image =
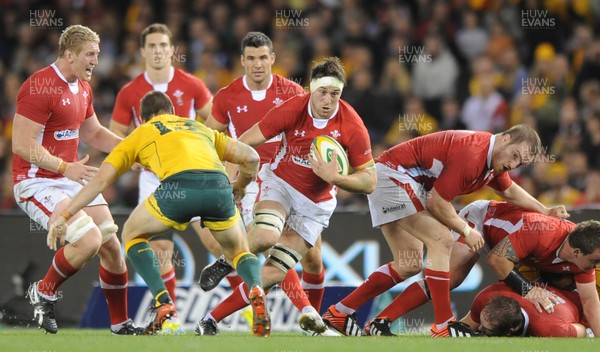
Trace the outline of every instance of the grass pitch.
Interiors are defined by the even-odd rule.
[[[227,333],[214,337],[198,337],[192,331],[176,336],[113,336],[106,330],[80,329],[61,329],[57,335],[47,335],[38,329],[28,328],[6,328],[0,330],[0,351],[54,352],[81,351],[115,352],[120,351],[134,352],[141,351],[156,351],[167,352],[190,351],[225,352],[229,351],[242,352],[288,352],[333,351],[349,352],[358,351],[380,352],[389,351],[416,351],[465,352],[469,351],[494,352],[561,352],[574,351],[579,352],[600,350],[600,341],[596,339],[536,338],[488,338],[434,339],[424,335],[413,335],[394,337],[307,337],[300,334],[280,333],[275,332],[268,338],[257,338],[245,333]]]

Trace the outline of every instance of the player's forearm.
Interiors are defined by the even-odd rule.
[[[93,134],[88,135],[84,142],[93,147],[103,152],[107,153],[111,152],[114,147],[123,139],[118,136],[106,128],[102,126],[96,130]]]
[[[450,229],[464,236],[465,230],[468,225],[466,221],[460,217],[459,217],[451,203],[445,200],[439,195],[435,189],[433,189],[427,197],[426,204],[427,210],[439,221]]]
[[[260,159],[258,158],[258,154],[250,156],[242,161],[239,165],[239,173],[237,179],[237,181],[240,186],[245,187],[254,180],[258,172],[259,165]]]
[[[13,139],[12,148],[14,153],[23,159],[38,167],[49,171],[61,173],[62,174],[66,169],[67,163],[60,158],[51,154],[46,148],[33,139],[27,138],[22,139],[18,138]]]
[[[515,267],[514,263],[509,260],[505,257],[497,255],[493,253],[488,254],[487,261],[488,266],[492,269],[498,278],[498,279],[502,280],[506,279],[511,272]]]
[[[513,182],[509,188],[503,192],[497,192],[507,202],[525,209],[528,210],[538,212],[543,214],[547,214],[549,209],[533,197],[517,184]]]
[[[334,179],[332,183],[342,189],[350,192],[370,194],[375,190],[377,182],[376,173],[375,168],[370,168],[368,169],[361,170],[349,175],[339,175]]]
[[[589,307],[584,304],[583,309],[584,315],[587,321],[590,328],[594,334],[594,336],[599,337],[600,335],[600,307]]]
[[[111,120],[109,128],[109,130],[121,138],[125,138],[127,134],[128,128],[128,126],[124,125],[118,123],[113,120]]]
[[[588,323],[588,325],[596,337],[600,337],[600,300],[597,293],[596,286],[595,282],[585,283],[586,284],[577,283],[576,286],[581,302],[585,319]]]

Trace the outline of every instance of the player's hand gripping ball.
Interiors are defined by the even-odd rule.
[[[311,154],[315,150],[319,153],[321,157],[324,161],[329,162],[333,159],[333,151],[335,151],[337,155],[337,161],[339,168],[339,173],[343,175],[347,175],[349,170],[349,163],[347,155],[343,147],[333,138],[329,136],[325,135],[320,135],[315,138],[312,143]],[[313,154],[313,158],[315,157]]]

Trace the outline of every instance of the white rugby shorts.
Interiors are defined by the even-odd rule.
[[[335,197],[329,200],[323,202],[315,203],[311,200],[295,189],[289,184],[274,174],[269,165],[265,165],[258,174],[261,181],[258,201],[275,201],[281,204],[287,212],[288,216],[285,224],[295,231],[305,240],[313,246],[316,242],[323,229],[328,227],[330,219],[336,206],[337,202]]]
[[[44,178],[35,178],[23,180],[14,186],[14,196],[19,207],[33,220],[42,226],[47,230],[47,226],[50,218],[57,204],[67,198],[72,199],[83,187],[82,185],[65,177],[56,179]],[[101,194],[92,201],[87,206],[103,205],[107,205],[107,203]]]
[[[367,195],[373,228],[378,228],[382,225],[396,221],[417,213],[426,209],[426,201],[428,193],[425,189],[424,186],[402,172],[392,169],[380,163],[376,163],[377,181],[377,186],[374,192]]]

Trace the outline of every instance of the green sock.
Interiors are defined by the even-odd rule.
[[[156,264],[157,260],[152,249],[147,241],[140,241],[129,246],[127,250],[127,255],[137,273],[143,278],[156,301],[158,305],[172,301],[167,290]]]
[[[248,286],[250,288],[256,285],[260,286],[262,288],[261,270],[261,266],[257,256],[249,252],[245,252],[238,255],[237,259],[236,268],[238,274]]]

